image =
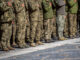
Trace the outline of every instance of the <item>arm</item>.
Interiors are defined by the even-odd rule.
[[[28,1],[29,7],[32,11],[35,11],[36,9],[36,2],[35,2],[31,0]]]
[[[43,9],[46,11],[48,11],[51,7],[49,3],[48,4],[44,1],[46,0],[43,0],[42,5],[43,3]]]
[[[24,0],[24,2],[26,10],[28,10],[28,1],[26,0]]]
[[[0,4],[0,10],[4,12],[5,11],[9,10],[10,8],[7,4],[7,2],[3,2],[1,3]]]
[[[17,0],[14,0],[14,6],[16,7],[14,7],[16,11],[16,13],[18,13],[25,8],[21,5],[23,4],[24,4],[24,3]]]
[[[73,6],[75,4],[74,0],[67,0],[67,1],[69,5],[69,6]]]

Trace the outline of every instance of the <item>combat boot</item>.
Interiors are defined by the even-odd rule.
[[[75,39],[77,37],[75,33],[74,32],[73,36]]]
[[[50,39],[46,39],[45,42],[46,43],[51,43],[51,40]]]
[[[72,35],[69,36],[71,37],[69,38],[74,39],[74,36]]]
[[[12,47],[17,47],[17,45],[18,44],[14,43],[13,42]]]
[[[9,51],[9,49],[7,48],[2,48],[2,51]]]
[[[34,43],[30,43],[31,48],[32,47],[35,47],[37,45]]]
[[[64,37],[60,37],[59,40],[66,40],[68,39]]]
[[[10,50],[14,50],[16,48],[10,47],[7,48]]]
[[[24,48],[29,48],[29,44],[28,46],[25,42],[23,45]]]
[[[21,49],[25,48],[22,43],[20,44],[19,42],[18,47],[18,48],[22,48]]]
[[[39,41],[38,42],[37,40],[36,45],[43,45],[43,43]]]
[[[69,38],[69,37],[68,33],[66,33],[63,35],[67,38]]]

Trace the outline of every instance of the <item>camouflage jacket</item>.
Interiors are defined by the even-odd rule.
[[[77,13],[78,9],[78,2],[76,1],[75,3],[75,0],[67,0],[68,5],[68,9],[69,13]]]
[[[27,11],[28,9],[28,0],[24,0],[25,8]]]
[[[13,6],[8,6],[8,2],[10,2],[12,4],[11,0],[0,0],[0,14],[1,12],[0,17],[0,22],[9,22],[13,20],[14,18],[13,10]]]
[[[16,13],[21,13],[21,11],[25,9],[22,5],[23,3],[24,5],[24,1],[22,0],[14,0],[14,6]]]
[[[34,18],[36,21],[38,19],[40,11],[39,10],[39,4],[38,0],[28,0],[29,11],[30,17],[30,18]]]
[[[53,12],[51,4],[51,1],[49,0],[50,1],[43,0],[43,16],[45,20],[48,19],[52,19],[53,17]]]
[[[53,12],[54,15],[56,15],[56,6],[54,0],[51,0],[52,4]]]

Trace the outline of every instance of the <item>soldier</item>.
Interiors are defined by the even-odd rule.
[[[43,15],[42,4],[42,0],[38,0],[39,7],[37,8],[39,8],[39,12],[37,13],[39,13],[38,18],[38,23],[37,27],[35,41],[36,39],[36,45],[42,45],[44,44],[40,41],[42,37],[43,31]]]
[[[39,5],[38,0],[28,0],[29,8],[30,20],[30,26],[31,28],[30,35],[31,33],[30,37],[31,41],[30,39],[30,46],[35,47],[36,45],[34,42],[35,37],[38,36],[36,40],[36,43],[42,44],[40,41],[40,36],[39,38],[40,34],[40,30],[39,32],[40,28],[39,27],[39,31],[37,28],[39,25],[38,26],[39,18]],[[36,35],[36,33],[37,33],[37,34]]]
[[[57,22],[58,32],[58,36],[59,40],[65,40],[67,39],[63,36],[63,32],[65,23],[65,18],[66,14],[65,9],[65,4],[64,0],[55,0],[56,7],[57,15]]]
[[[69,26],[70,38],[72,38],[76,37],[77,29],[77,16],[78,8],[78,4],[77,0],[67,0],[68,4],[69,14]]]
[[[39,17],[39,21],[41,32],[40,31],[41,35],[40,38],[41,36],[41,41],[44,42],[44,35],[43,22],[43,9],[42,4],[42,0],[38,0],[39,4],[39,10],[40,12]]]
[[[0,36],[1,34],[0,38],[1,44],[1,49],[5,51],[11,50],[15,49],[11,47],[10,42],[11,37],[12,33],[12,21],[14,18],[12,7],[12,2],[14,1],[10,0],[0,0],[0,14],[1,12],[0,17]]]
[[[24,48],[28,47],[25,42],[25,38],[26,26],[26,20],[27,22],[26,17],[25,9],[24,0],[14,0],[15,11],[16,13],[17,25],[16,23],[17,27],[17,38],[16,36],[17,40],[16,38],[19,49],[20,48]]]
[[[52,35],[53,39],[57,39],[57,33],[56,29],[57,31],[56,20],[56,6],[54,0],[51,0],[52,4],[53,11],[53,15],[52,26],[53,30],[52,28]]]
[[[43,2],[43,12],[44,24],[44,38],[46,43],[52,42],[51,41],[51,21],[53,17],[53,13],[51,1],[49,0],[43,0],[42,4]]]
[[[28,4],[28,0],[24,0],[25,5],[26,17],[26,21],[27,19],[26,23],[27,27],[26,25],[26,42],[29,42],[30,40],[30,24],[29,13]]]

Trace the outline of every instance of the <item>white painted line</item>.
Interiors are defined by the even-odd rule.
[[[19,50],[16,50],[4,53],[5,54],[0,54],[0,59],[2,59],[10,57],[19,55],[26,54],[37,51],[46,49],[51,48],[57,47],[60,46],[67,44],[74,44],[76,42],[80,42],[80,38],[74,38],[76,39],[72,39],[61,41],[59,41],[51,43],[45,43],[45,44],[40,46],[27,48]]]

